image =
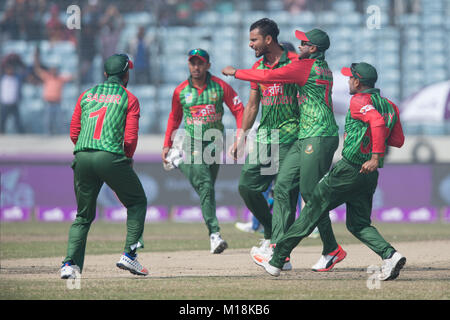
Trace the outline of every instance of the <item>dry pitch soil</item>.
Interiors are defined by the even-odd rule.
[[[143,252],[139,256],[140,262],[150,270],[149,277],[162,278],[197,277],[236,277],[243,276],[270,277],[263,269],[252,262],[249,253],[249,249],[229,249],[218,255],[213,255],[206,251]],[[346,259],[339,263],[332,272],[324,273],[313,273],[310,268],[319,258],[321,250],[320,246],[296,247],[291,256],[293,270],[281,274],[280,278],[305,280],[334,279],[368,279],[367,268],[372,265],[380,266],[382,260],[363,244],[351,244],[344,247],[347,252]],[[407,242],[393,243],[394,247],[407,258],[406,264],[400,275],[399,279],[420,280],[442,280],[450,296],[450,240],[439,240],[435,241]],[[59,275],[59,267],[63,257],[45,258],[9,259],[1,261],[0,270],[0,280],[26,279],[35,280],[56,279]],[[109,255],[87,255],[85,261],[85,269],[83,273],[83,279],[111,278],[128,276],[136,277],[127,272],[119,269],[114,265],[119,258],[117,254]]]

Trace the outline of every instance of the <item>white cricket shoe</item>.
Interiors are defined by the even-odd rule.
[[[167,163],[163,161],[163,166],[166,171],[169,171],[175,168],[177,168],[182,161],[183,159],[183,154],[182,150],[172,147],[169,151],[166,157]]]
[[[210,252],[214,254],[219,254],[223,252],[224,250],[228,248],[228,245],[226,241],[222,239],[222,238],[219,232],[215,232],[217,233],[212,233],[210,236],[210,245],[211,249]]]
[[[116,264],[117,267],[124,270],[127,270],[133,274],[138,275],[146,276],[149,273],[147,269],[140,264],[137,259],[137,255],[133,257],[130,256],[125,253],[124,253]]]
[[[400,253],[396,252],[392,255],[392,257],[391,258],[383,260],[383,264],[381,268],[381,272],[379,275],[379,280],[383,281],[392,280],[396,279],[399,275],[401,269],[402,269],[406,262],[406,258],[401,255]]]
[[[76,265],[70,265],[72,264],[68,262],[64,264],[63,264],[60,271],[61,271],[61,279],[75,279],[76,277],[76,276],[80,274],[80,268]]]
[[[260,243],[260,247],[252,247],[251,252],[251,256],[253,261],[258,265],[262,266],[272,258],[274,245],[270,245],[270,240],[266,239],[262,239]],[[288,271],[292,270],[292,265],[290,261],[290,258],[286,258],[286,261],[281,270],[284,271]]]
[[[263,228],[261,224],[256,230],[254,229],[253,228],[253,222],[249,222],[245,223],[241,222],[236,222],[235,225],[236,228],[241,231],[250,233],[254,233],[259,231]]]
[[[318,272],[326,272],[331,270],[336,264],[340,262],[345,258],[347,254],[346,251],[345,252],[339,244],[337,249],[331,252],[326,255],[322,255],[316,264],[312,266],[312,270]]]
[[[257,264],[261,266],[262,266],[263,261],[267,261],[271,259],[273,253],[273,249],[271,245],[270,244],[270,239],[261,239],[260,244],[257,248],[257,246],[252,247],[251,251],[250,253],[253,261]]]
[[[278,277],[280,275],[281,269],[278,268],[273,266],[267,261],[268,262],[264,261],[266,262],[263,262],[262,266],[265,270],[268,273],[273,276]]]

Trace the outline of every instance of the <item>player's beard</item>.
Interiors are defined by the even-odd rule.
[[[265,46],[261,47],[261,48],[257,53],[257,50],[255,50],[255,57],[259,58],[260,57],[266,54],[267,52],[268,54],[268,47],[266,46]]]
[[[304,52],[300,51],[299,58],[300,59],[308,59],[310,57],[310,53],[308,52]]]

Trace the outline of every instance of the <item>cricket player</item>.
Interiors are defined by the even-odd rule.
[[[404,136],[399,116],[399,111],[396,105],[388,99],[381,96],[379,89],[374,87],[378,77],[376,69],[372,65],[363,62],[352,64],[350,68],[341,69],[342,74],[349,77],[349,90],[352,97],[346,117],[345,128],[345,137],[341,160],[321,180],[315,188],[301,215],[278,242],[271,259],[263,261],[262,265],[270,275],[278,276],[285,259],[300,241],[309,234],[328,211],[346,203],[346,226],[350,232],[383,259],[383,264],[377,279],[384,281],[396,279],[407,260],[387,242],[371,224],[371,217],[373,195],[377,187],[378,169],[383,167],[383,158],[387,146],[400,147],[404,144]]]
[[[290,203],[298,198],[298,193],[294,195],[293,190],[299,186],[302,198],[307,203],[311,197],[313,188],[329,169],[339,142],[337,125],[333,114],[332,95],[333,76],[325,59],[325,51],[330,47],[330,41],[327,33],[319,29],[314,29],[305,33],[297,30],[294,35],[301,41],[299,59],[281,68],[270,70],[237,70],[232,67],[225,67],[222,72],[226,75],[233,75],[238,79],[263,83],[294,83],[298,92],[298,101],[300,108],[300,118],[298,136],[294,144],[286,156],[277,178],[274,189],[273,228],[270,248],[252,252],[252,258],[254,262],[260,265],[264,259],[272,254],[273,248],[295,220],[295,214],[290,207]],[[317,263],[311,268],[315,271],[330,271],[336,264],[345,258],[346,253],[336,241],[331,225],[331,221],[328,215],[322,215],[318,224],[318,228],[323,245],[322,254]]]
[[[284,84],[280,83],[266,84],[251,82],[249,100],[245,108],[241,130],[231,152],[236,159],[238,151],[242,150],[246,137],[253,125],[261,105],[261,120],[257,130],[256,137],[255,153],[247,156],[241,172],[239,183],[239,192],[247,207],[264,227],[264,237],[259,247],[251,248],[251,254],[259,250],[267,250],[271,243],[273,218],[268,203],[263,194],[276,178],[280,167],[293,144],[297,140],[299,120],[300,116],[297,97],[297,88],[295,84]],[[250,26],[249,45],[255,52],[255,57],[260,58],[253,66],[252,70],[268,70],[277,69],[287,65],[298,59],[298,55],[282,47],[278,42],[279,28],[275,22],[266,17],[255,22]],[[295,182],[291,189],[291,196],[286,206],[295,218],[298,196],[298,182]],[[288,260],[282,270],[289,270],[293,268]],[[264,159],[271,159],[268,164]]]
[[[67,254],[61,269],[61,279],[75,278],[77,272],[81,273],[83,268],[87,236],[92,222],[96,214],[96,201],[101,188],[104,182],[114,191],[121,202],[127,209],[127,234],[123,253],[116,266],[137,275],[147,275],[149,271],[138,262],[136,250],[144,247],[143,234],[147,203],[147,199],[140,181],[132,167],[132,159],[137,145],[140,113],[139,101],[130,91],[126,89],[129,77],[129,69],[133,69],[133,64],[126,54],[115,54],[107,59],[104,64],[105,82],[85,91],[79,97],[72,118],[70,128],[70,137],[75,146],[74,152],[75,158],[71,165],[74,172],[74,186],[77,204],[77,215],[69,231]]]
[[[236,127],[240,130],[244,108],[239,97],[232,87],[222,80],[210,74],[209,70],[211,65],[209,54],[204,49],[193,49],[188,54],[188,64],[190,77],[175,88],[172,101],[172,109],[169,116],[162,154],[162,162],[178,167],[188,179],[200,198],[200,203],[203,217],[209,232],[210,240],[210,252],[214,254],[222,253],[228,246],[227,242],[221,238],[219,223],[216,214],[216,205],[214,185],[219,171],[220,153],[222,148],[221,137],[216,134],[222,135],[224,128],[222,121],[224,112],[223,103],[226,104],[236,119]],[[172,147],[175,132],[183,119],[186,134],[183,147],[186,158],[178,164],[180,153],[174,153]]]

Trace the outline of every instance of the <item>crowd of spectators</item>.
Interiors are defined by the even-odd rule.
[[[103,76],[94,74],[99,69],[92,66],[99,56],[102,63],[110,55],[117,52],[126,22],[125,15],[130,12],[139,13],[151,13],[155,26],[191,26],[197,24],[201,13],[208,11],[236,10],[245,6],[245,10],[270,12],[270,1],[250,0],[80,0],[2,0],[0,4],[0,46],[9,41],[21,40],[30,43],[36,44],[36,55],[32,63],[26,64],[23,58],[13,52],[0,57],[0,84],[2,91],[0,95],[0,133],[4,132],[7,119],[13,117],[16,132],[26,131],[20,117],[20,109],[21,90],[25,82],[42,87],[42,100],[45,101],[47,113],[58,110],[55,106],[60,104],[59,93],[67,81],[74,81],[79,87],[93,83]],[[140,25],[134,35],[127,35],[126,46],[120,48],[131,55],[136,66],[129,83],[136,84],[150,84],[155,76],[150,73],[154,45],[158,43],[152,34],[148,32],[150,25]],[[70,79],[61,74],[58,66],[44,64],[39,54],[40,41],[46,41],[51,46],[63,41],[72,43],[77,57],[76,69]],[[282,10],[295,14],[305,11],[319,11],[331,8],[335,0],[282,0],[280,5]],[[393,13],[416,13],[420,11],[420,0],[390,0],[389,4]],[[66,26],[67,8],[75,3],[81,8],[81,30],[70,29]],[[353,0],[357,11],[364,13],[363,1]],[[55,132],[48,121],[44,132]],[[53,98],[49,98],[49,91],[54,93]]]

